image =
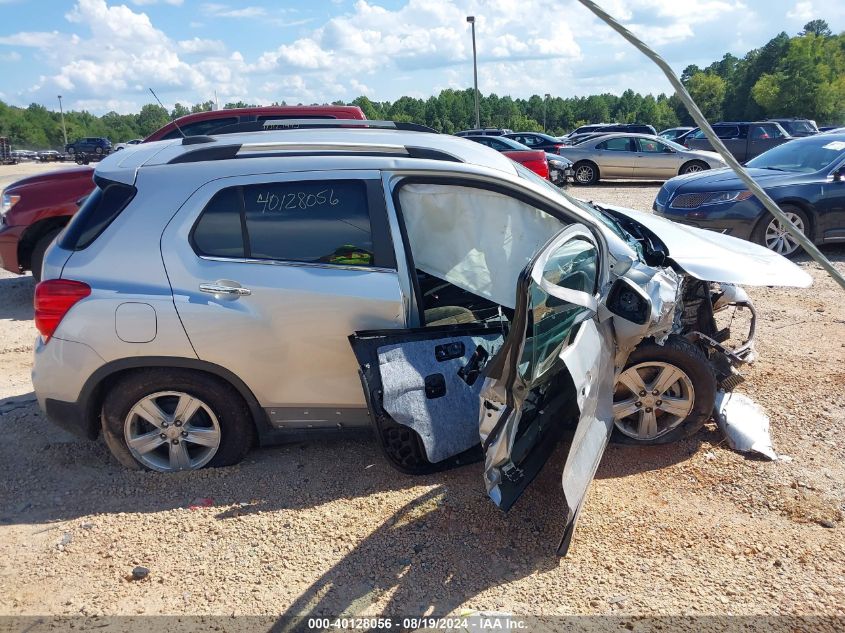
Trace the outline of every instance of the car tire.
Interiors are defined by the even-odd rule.
[[[701,349],[683,337],[671,335],[662,346],[650,340],[640,345],[630,356],[615,388],[614,397],[614,430],[612,438],[616,443],[642,445],[657,445],[671,443],[691,436],[698,432],[713,413],[717,386],[715,372],[707,357]],[[654,419],[651,433],[643,431],[643,420],[650,412]],[[631,378],[636,373],[640,378],[644,389],[635,394]],[[663,409],[672,398],[672,411]],[[667,385],[656,384],[667,380],[673,381]],[[620,416],[627,411],[632,411],[628,416]],[[657,387],[658,394],[649,388]],[[674,373],[661,374],[667,370]]]
[[[56,228],[51,230],[43,236],[39,238],[34,247],[30,257],[30,269],[34,280],[36,284],[41,281],[41,277],[44,257],[47,249],[55,239],[57,235],[61,232],[62,228]]]
[[[105,441],[117,461],[130,469],[166,472],[232,465],[241,461],[255,442],[256,432],[247,407],[239,393],[222,379],[204,372],[181,369],[152,368],[133,371],[109,386],[102,407],[101,424]],[[178,409],[184,406],[191,410],[186,420],[179,420]],[[158,424],[152,425],[150,411],[156,411]]]
[[[696,160],[692,160],[684,164],[679,171],[679,175],[683,175],[692,173],[696,173],[710,169],[709,165],[705,162]]]
[[[72,146],[70,146],[66,148],[66,153],[71,155],[75,154],[75,148]]]
[[[758,223],[752,235],[752,241],[788,258],[796,256],[803,250],[794,237],[785,232],[779,220],[775,218],[767,212]],[[784,204],[779,207],[800,230],[806,235],[810,224],[806,213],[796,205]]]
[[[99,147],[95,147],[94,152],[94,153],[98,155],[102,155],[104,150],[102,149],[104,148],[97,146]]]
[[[592,185],[597,183],[600,178],[599,168],[596,164],[590,161],[580,161],[573,166],[574,176],[574,183],[581,185]]]

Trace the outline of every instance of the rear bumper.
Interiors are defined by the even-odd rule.
[[[39,406],[53,424],[77,436],[92,439],[96,438],[99,431],[98,420],[98,413],[91,409],[91,394],[84,390],[86,380],[106,362],[91,348],[83,344],[55,338],[46,343],[40,338],[36,341],[32,374],[32,381]]]
[[[23,226],[12,226],[0,225],[0,267],[14,273],[19,274],[23,272],[18,261],[18,246],[22,235],[27,227]]]

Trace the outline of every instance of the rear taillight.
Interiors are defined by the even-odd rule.
[[[564,146],[563,144],[554,144],[553,147],[554,153],[558,153]]]
[[[525,161],[523,165],[540,176],[548,179],[549,175],[548,161],[543,157],[542,159],[534,159]]]
[[[54,279],[41,282],[36,286],[34,299],[35,325],[37,329],[45,339],[45,341],[49,340],[66,314],[77,302],[91,294],[91,288],[86,283],[70,280]]]

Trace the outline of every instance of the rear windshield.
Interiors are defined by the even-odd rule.
[[[75,214],[61,237],[59,245],[64,249],[78,251],[86,248],[113,222],[132,199],[136,193],[135,187],[121,183],[99,179],[95,189],[85,200],[79,211]]]

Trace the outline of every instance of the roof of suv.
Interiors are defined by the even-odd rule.
[[[517,173],[513,162],[498,152],[473,141],[449,135],[400,130],[342,127],[291,129],[227,134],[214,137],[192,137],[188,143],[175,139],[138,144],[111,155],[98,164],[95,175],[111,180],[130,184],[134,182],[136,170],[142,167],[179,163],[202,163],[211,165],[233,159],[258,158],[295,158],[299,160],[296,169],[350,169],[349,157],[381,158],[385,167],[397,167],[397,161],[428,159],[464,163],[502,171],[513,175]],[[378,163],[368,159],[369,168],[378,168]]]

